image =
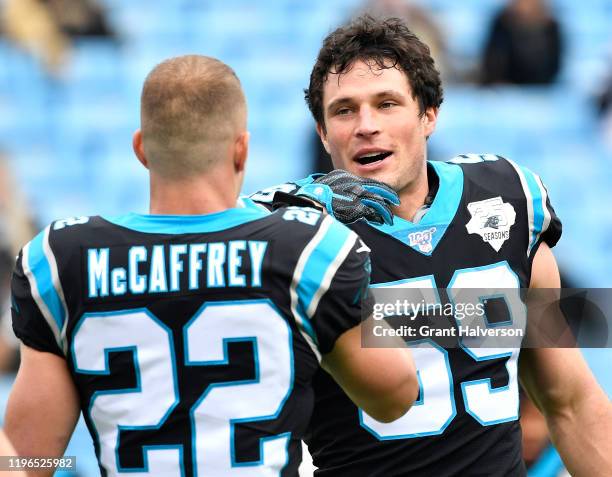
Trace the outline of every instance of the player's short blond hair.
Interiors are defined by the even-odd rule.
[[[179,178],[205,172],[219,159],[225,157],[231,143],[242,132],[246,130],[246,102],[239,79],[229,66],[214,58],[197,55],[187,55],[168,59],[155,67],[146,78],[141,95],[141,127],[145,152],[151,169],[169,178]]]

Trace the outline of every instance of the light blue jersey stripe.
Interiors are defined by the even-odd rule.
[[[298,306],[296,311],[299,315],[301,319],[301,324],[304,330],[313,341],[314,343],[318,345],[318,340],[315,332],[309,319],[306,315],[301,303],[301,299],[300,301],[298,297]]]
[[[530,224],[530,228],[531,232],[528,250],[528,253],[530,253],[539,236],[542,231],[545,215],[542,203],[542,193],[535,176],[530,170],[523,167],[520,167],[524,175],[529,191],[529,195],[526,200],[531,200],[533,211],[533,224]]]
[[[36,236],[30,243],[28,258],[28,266],[36,283],[39,295],[47,307],[53,318],[59,330],[62,330],[65,320],[65,312],[59,295],[53,283],[51,269],[49,261],[44,252],[44,246],[45,230]]]
[[[259,207],[252,201],[244,202],[244,198],[241,207],[229,209],[220,212],[203,215],[146,215],[131,213],[126,215],[113,217],[102,217],[106,220],[114,224],[140,232],[148,233],[171,234],[206,233],[221,231],[266,217],[270,212]]]
[[[297,287],[298,299],[300,314],[303,315],[305,311],[309,309],[310,305],[318,291],[324,284],[324,278],[329,268],[335,264],[336,259],[343,248],[351,233],[349,229],[336,222],[332,222],[325,235],[312,252],[306,261],[301,278]]]

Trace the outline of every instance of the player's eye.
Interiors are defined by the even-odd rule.
[[[341,108],[340,108],[335,111],[335,115],[341,116],[350,114],[351,113],[351,109],[347,107],[343,107]]]
[[[381,109],[389,109],[397,105],[398,104],[392,101],[386,101],[380,104],[380,106]]]

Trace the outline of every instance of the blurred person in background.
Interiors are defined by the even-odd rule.
[[[103,10],[94,0],[5,0],[0,17],[2,22],[2,31],[8,39],[31,54],[41,62],[45,70],[54,76],[61,76],[63,68],[69,59],[71,43],[75,38],[84,37],[98,37],[113,38],[115,33],[110,29]]]
[[[6,245],[3,232],[0,229],[0,334],[0,373],[16,372],[18,362],[18,350],[19,344],[14,335],[10,325],[11,321],[10,312],[10,280],[12,268],[14,264],[14,256]],[[0,228],[4,225],[0,217]]]
[[[55,76],[60,75],[69,53],[70,39],[63,31],[50,11],[40,0],[6,0],[0,17],[3,23],[2,29],[7,38],[21,48],[28,52],[40,61],[47,72]]]
[[[562,37],[559,24],[545,0],[511,0],[493,19],[485,46],[481,69],[481,84],[488,85],[504,83],[522,85],[550,84],[554,82],[560,70],[563,51]]]
[[[610,151],[612,152],[612,69],[610,69],[605,77],[600,90],[596,97],[596,105],[599,118],[604,142]],[[612,60],[612,55],[610,55],[610,60]]]
[[[410,30],[427,46],[443,81],[448,81],[452,80],[452,73],[449,66],[446,36],[428,9],[412,0],[369,0],[360,10],[360,14],[367,13],[374,17],[383,18],[387,18],[394,17],[402,19]]]
[[[63,33],[71,38],[92,37],[114,38],[115,34],[108,24],[104,10],[96,0],[39,0],[48,10]]]
[[[20,190],[19,181],[12,172],[10,162],[5,153],[0,150],[0,217],[4,225],[3,229],[4,235],[4,242],[8,250],[14,259],[22,245],[31,239],[35,234],[37,226],[35,219],[29,208],[22,190]]]
[[[18,182],[12,172],[6,154],[0,151],[0,371],[15,371],[18,363],[18,343],[12,331],[10,324],[10,278],[15,258],[22,244],[30,240],[35,234],[35,224],[22,192],[18,186]]]

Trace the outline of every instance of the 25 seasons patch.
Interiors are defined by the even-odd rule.
[[[516,214],[512,205],[503,201],[501,196],[481,201],[468,203],[467,207],[472,217],[466,225],[467,233],[480,235],[484,241],[490,244],[497,253],[505,241],[509,239],[511,226],[515,223]]]

